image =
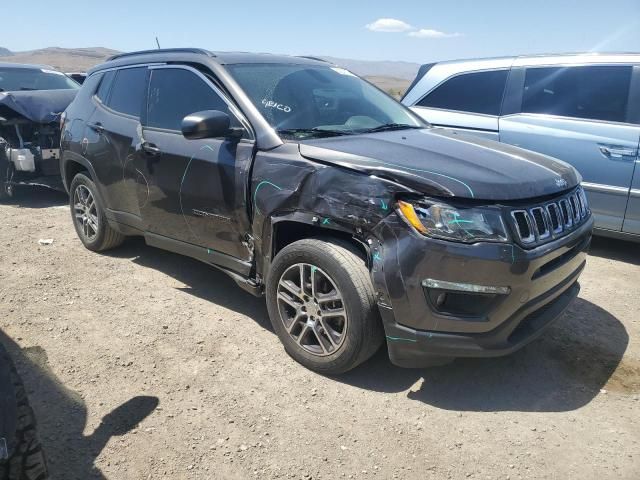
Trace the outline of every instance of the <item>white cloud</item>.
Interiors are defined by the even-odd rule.
[[[408,34],[409,36],[417,38],[428,38],[435,39],[448,38],[459,37],[463,35],[459,33],[448,33],[436,30],[430,29],[420,29],[418,30],[410,31]]]
[[[390,18],[381,18],[371,23],[366,25],[366,28],[372,31],[379,32],[388,32],[397,33],[406,32],[414,29],[414,27],[407,23],[401,20]]]

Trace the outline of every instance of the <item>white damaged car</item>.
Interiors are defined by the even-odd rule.
[[[63,190],[59,171],[60,116],[75,97],[80,85],[64,74],[46,66],[0,63],[0,200],[12,197],[15,185],[40,185]]]

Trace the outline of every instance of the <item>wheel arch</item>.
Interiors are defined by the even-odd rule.
[[[61,171],[62,181],[65,189],[69,194],[69,190],[74,177],[81,172],[86,172],[91,179],[95,182],[96,178],[95,171],[89,161],[80,155],[70,152],[65,152],[62,158],[61,167]]]
[[[284,215],[273,216],[265,227],[265,232],[261,246],[262,252],[262,268],[260,273],[266,278],[269,268],[275,257],[285,246],[296,241],[308,238],[322,238],[339,240],[351,246],[358,255],[365,261],[368,268],[371,264],[371,254],[369,246],[355,227],[348,225],[337,224],[329,222],[324,224],[320,217],[316,215],[298,212]]]

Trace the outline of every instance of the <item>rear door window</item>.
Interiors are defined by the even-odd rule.
[[[147,67],[138,67],[119,70],[116,76],[107,104],[111,109],[121,113],[136,117],[140,117],[145,98]]]
[[[152,69],[149,91],[146,126],[169,130],[180,131],[182,122],[185,117],[193,113],[206,110],[215,110],[230,114],[227,103],[201,78],[193,72],[185,69],[173,68]]]
[[[632,66],[580,66],[576,67],[558,67],[528,68],[526,72],[521,113],[536,113],[586,119],[620,122],[626,122],[627,105],[632,71]]]
[[[446,81],[417,103],[418,106],[498,116],[500,113],[501,105],[509,70],[495,70],[493,71],[475,72],[458,75]]]

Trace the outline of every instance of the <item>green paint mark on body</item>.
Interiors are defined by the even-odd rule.
[[[388,210],[388,203],[387,203],[382,199],[380,199],[381,204],[381,208],[385,211]]]
[[[325,218],[322,223],[322,225],[328,225],[330,224],[330,220],[329,218]]]
[[[257,195],[259,190],[264,186],[270,186],[280,191],[283,189],[279,186],[271,182],[264,180],[266,181],[261,181],[256,187],[255,191],[254,192],[254,211],[259,212],[260,212],[257,206]]]

